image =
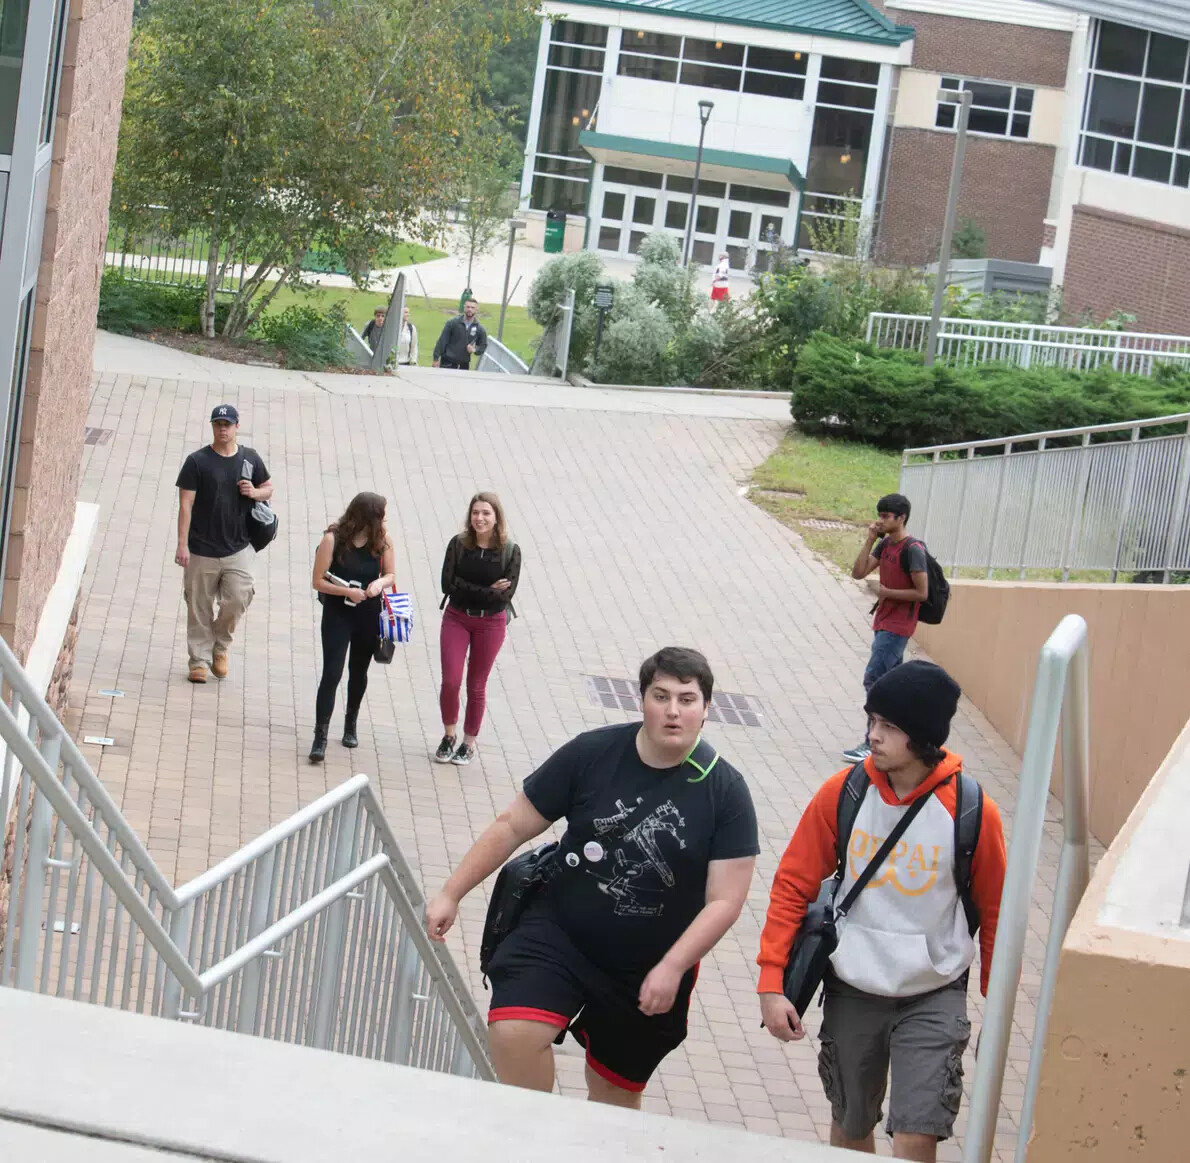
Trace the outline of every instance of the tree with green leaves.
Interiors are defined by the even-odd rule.
[[[486,254],[506,232],[508,220],[514,215],[517,203],[515,186],[518,155],[515,139],[505,132],[493,131],[479,134],[469,129],[463,142],[470,161],[462,187],[460,231],[468,252],[467,286],[471,285],[472,266],[476,256]]]
[[[490,54],[506,35],[532,22],[534,0],[498,0],[493,8],[474,0],[154,0],[134,27],[113,203],[114,218],[132,223],[152,206],[164,207],[164,226],[177,236],[196,229],[208,242],[203,329],[215,335],[215,289],[233,264],[251,255],[222,329],[224,337],[238,337],[257,320],[282,285],[299,286],[303,255],[314,245],[339,253],[349,270],[364,272],[381,246],[398,237],[429,239],[435,219],[460,196],[473,160],[466,143],[494,119],[482,103]]]

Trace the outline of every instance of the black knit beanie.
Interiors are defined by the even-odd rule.
[[[877,714],[904,732],[913,741],[942,747],[949,734],[951,720],[956,710],[961,691],[958,685],[944,669],[930,662],[915,660],[898,666],[884,675],[870,688],[864,710],[870,714]]]

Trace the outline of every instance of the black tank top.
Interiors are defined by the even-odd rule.
[[[381,576],[381,560],[372,554],[367,547],[347,546],[341,557],[333,557],[329,571],[347,582],[357,582],[365,588]],[[361,614],[367,613],[378,618],[381,607],[381,599],[377,597],[364,600],[353,609]],[[344,598],[319,593],[320,600],[325,605],[331,603],[350,611]]]

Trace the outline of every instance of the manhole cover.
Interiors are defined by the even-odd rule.
[[[589,701],[592,705],[614,710],[621,710],[635,714],[640,712],[640,700],[637,685],[633,680],[603,676],[584,675],[583,678]],[[757,700],[738,693],[715,691],[707,716],[709,721],[745,727],[758,727],[763,714],[762,708]]]
[[[819,519],[805,519],[798,522],[804,527],[819,530],[827,530],[848,531],[859,528],[851,523]]]
[[[99,445],[108,443],[112,436],[113,430],[104,428],[92,427],[85,427],[84,432],[84,445]]]

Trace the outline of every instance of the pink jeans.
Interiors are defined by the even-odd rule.
[[[486,617],[470,616],[448,604],[443,614],[440,636],[442,679],[440,694],[440,709],[444,725],[457,724],[465,659],[470,651],[466,673],[467,704],[464,726],[465,736],[478,736],[486,705],[486,682],[505,638],[507,619],[506,612]]]

